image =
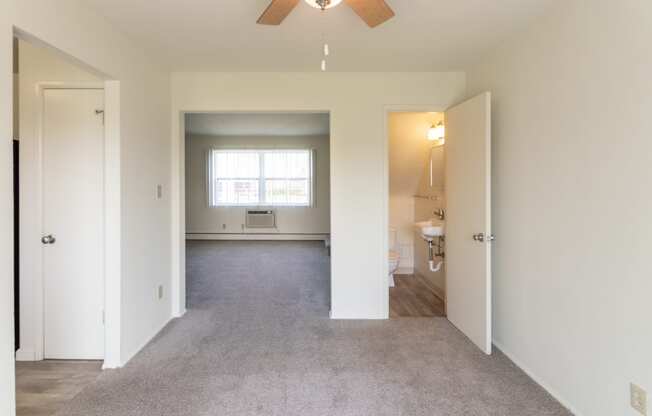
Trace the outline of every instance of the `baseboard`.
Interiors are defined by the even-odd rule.
[[[185,307],[184,309],[179,312],[179,313],[172,316],[173,319],[177,319],[182,317],[186,314],[187,310]]]
[[[214,241],[328,241],[328,245],[330,242],[330,236],[327,234],[265,234],[261,233],[257,234],[204,234],[189,233],[185,235],[187,240]]]
[[[414,267],[399,267],[395,274],[400,275],[413,275],[414,273]]]
[[[441,301],[445,303],[445,291],[435,285],[422,275],[419,273],[415,273],[414,276],[427,286],[431,290],[432,290],[436,297],[438,297]]]
[[[170,323],[174,318],[171,317],[165,321],[158,329],[154,331],[152,335],[147,339],[137,348],[131,353],[122,358],[122,363],[119,367],[123,367],[134,357],[154,339],[168,323]]]
[[[103,362],[102,366],[102,370],[112,369],[116,369],[121,367],[121,364],[116,360],[109,361],[105,359]]]
[[[539,377],[528,367],[524,365],[521,360],[508,350],[498,341],[494,339],[493,344],[508,358],[518,367],[524,372],[563,406],[576,416],[584,416],[579,412],[565,398],[554,389],[553,389]]]
[[[23,348],[19,348],[16,352],[15,356],[15,360],[18,361],[36,361],[35,358],[35,353],[33,349]]]

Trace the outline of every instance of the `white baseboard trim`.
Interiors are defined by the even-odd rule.
[[[410,267],[409,266],[405,267],[399,267],[395,273],[397,275],[413,275],[414,273],[414,267]]]
[[[419,272],[415,273],[416,278],[420,280],[420,281],[431,289],[439,299],[446,303],[446,297],[445,290],[442,289],[437,286]]]
[[[122,364],[118,367],[123,367],[134,357],[157,336],[166,325],[171,322],[173,318],[171,317],[162,323],[157,330],[137,348],[131,353],[125,357],[122,358]],[[116,368],[115,366],[111,368]]]
[[[21,347],[16,351],[15,360],[18,361],[36,361],[35,357],[35,353],[33,349]]]
[[[109,361],[105,359],[103,362],[101,369],[103,370],[112,369],[116,369],[121,367],[120,363],[116,360]]]
[[[264,234],[262,233],[256,234],[199,234],[188,233],[186,236],[186,240],[214,241],[330,241],[330,236],[327,234]]]
[[[185,307],[184,309],[179,312],[179,313],[172,316],[173,319],[177,319],[182,317],[186,314],[187,310]]]
[[[584,416],[579,412],[565,398],[554,389],[553,389],[530,369],[530,368],[526,366],[512,353],[499,342],[494,339],[493,344],[519,368],[538,384],[575,416]]]

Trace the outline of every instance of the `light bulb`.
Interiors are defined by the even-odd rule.
[[[326,60],[324,60],[326,59],[322,60],[321,65],[321,69],[322,71],[326,71]]]
[[[429,141],[443,140],[445,137],[445,128],[444,123],[440,121],[437,125],[432,125],[432,127],[428,130],[427,137]]]
[[[309,5],[315,8],[321,9],[322,8],[316,0],[305,0]],[[342,0],[331,0],[329,5],[328,5],[324,8],[329,9],[336,6],[342,2]]]
[[[326,42],[326,44],[324,44],[324,56],[328,56],[329,54],[329,46]]]

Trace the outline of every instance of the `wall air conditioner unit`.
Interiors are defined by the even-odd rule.
[[[251,210],[247,209],[246,212],[246,219],[245,223],[247,228],[276,228],[276,221],[275,212],[272,210]]]

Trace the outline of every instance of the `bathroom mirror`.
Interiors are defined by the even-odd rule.
[[[445,160],[445,155],[444,148],[446,148],[442,145],[440,146],[432,147],[430,151],[430,186],[432,190],[444,191]]]

